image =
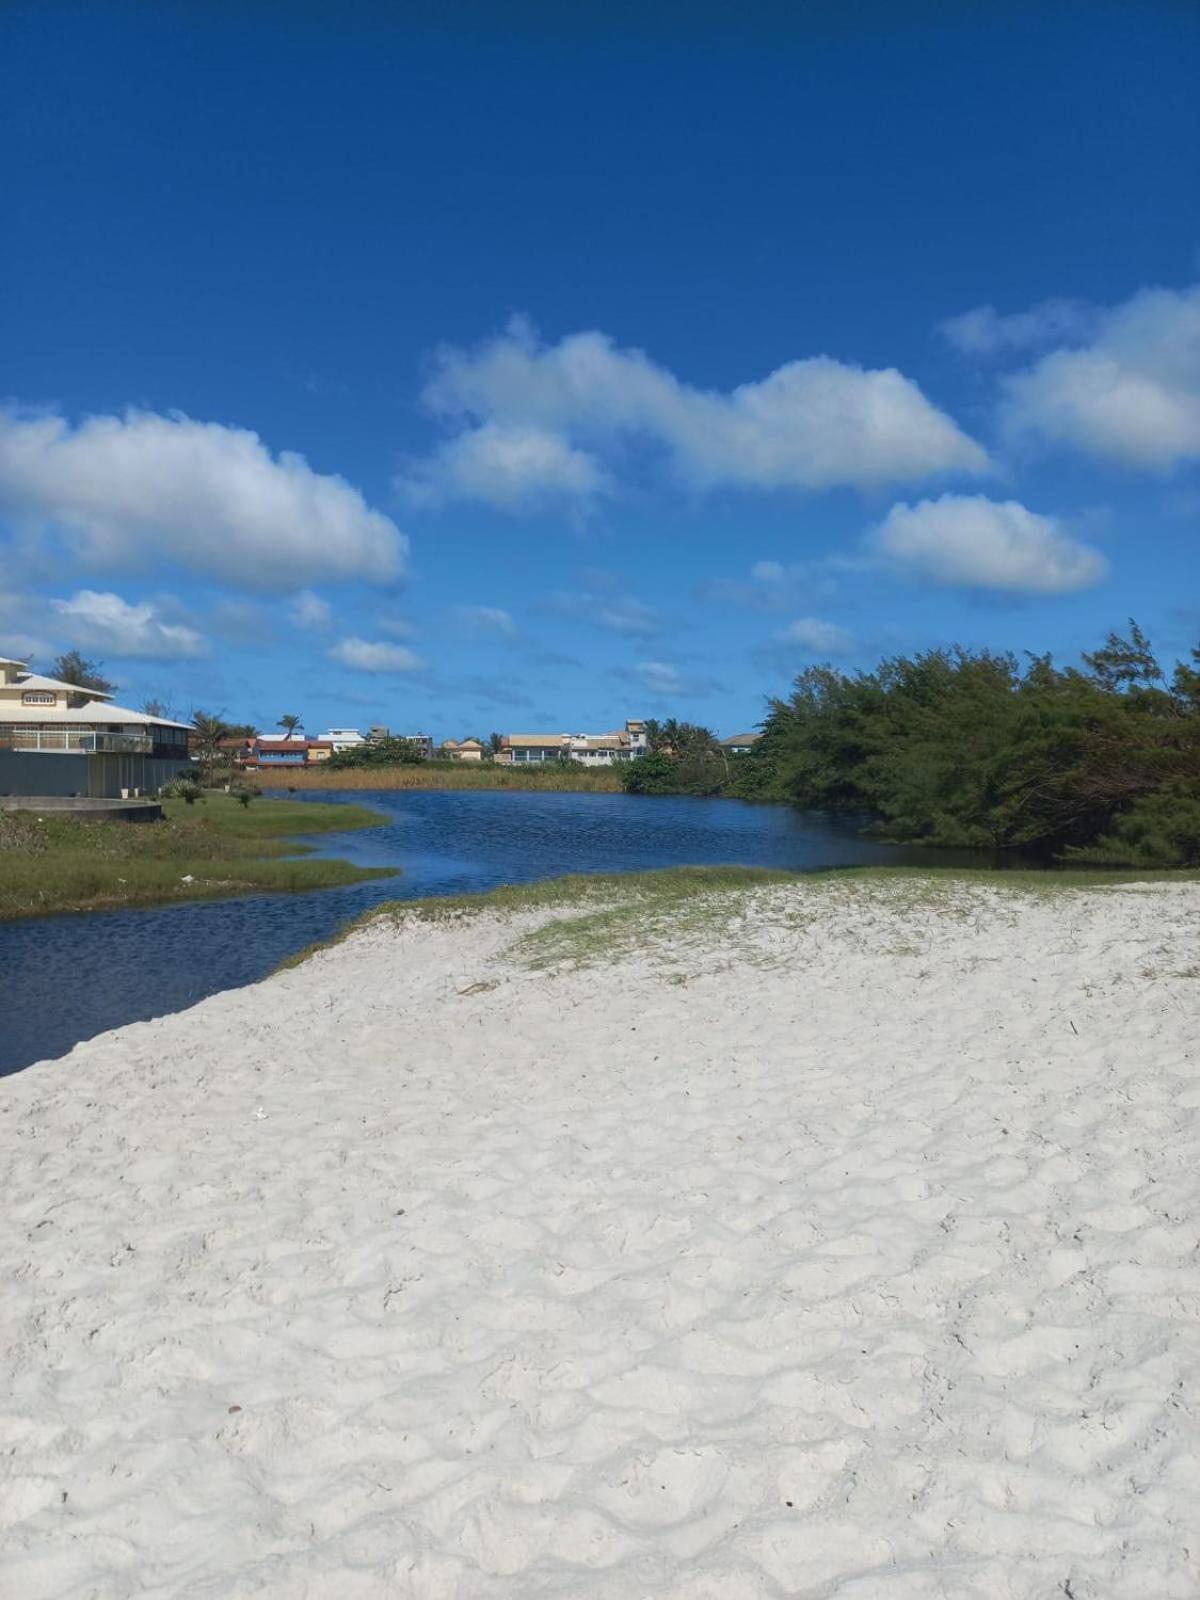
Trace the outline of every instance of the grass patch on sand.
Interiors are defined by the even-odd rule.
[[[62,813],[0,812],[0,919],[140,905],[156,905],[256,892],[291,892],[343,886],[391,874],[391,869],[366,869],[326,858],[305,859],[312,847],[298,843],[287,835],[349,830],[375,825],[384,819],[364,807],[265,800],[244,807],[227,794],[211,792],[191,807],[181,800],[166,802],[162,822],[85,821]]]
[[[522,964],[539,971],[565,962],[583,964],[614,958],[663,937],[685,937],[723,925],[733,932],[753,892],[786,884],[805,889],[807,902],[794,910],[807,920],[820,917],[823,893],[834,892],[887,904],[903,912],[934,907],[947,916],[969,915],[970,903],[960,891],[977,886],[1019,896],[1102,890],[1127,885],[1200,881],[1200,873],[1176,871],[1114,872],[1099,870],[1002,871],[964,868],[874,867],[799,872],[734,866],[704,866],[625,874],[575,875],[471,895],[383,903],[346,926],[333,940],[316,944],[283,961],[279,970],[299,965],[311,955],[378,921],[443,923],[484,915],[563,912],[517,939],[511,955]]]

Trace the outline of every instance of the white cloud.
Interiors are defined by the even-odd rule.
[[[964,353],[977,356],[994,356],[1012,352],[1020,352],[1055,343],[1071,343],[1087,338],[1096,325],[1098,314],[1095,307],[1079,301],[1058,298],[1045,300],[1023,312],[1001,315],[990,304],[976,307],[939,323],[939,331],[948,342]]]
[[[393,581],[403,570],[409,542],[389,518],[369,507],[358,490],[338,476],[318,474],[296,453],[283,452],[275,459],[254,432],[173,416],[128,410],[123,416],[93,416],[74,429],[61,416],[0,413],[0,507],[25,535],[62,537],[75,560],[94,570],[135,570],[160,561],[246,586],[286,590],[324,577]]]
[[[149,602],[129,603],[117,594],[84,589],[67,598],[50,598],[48,605],[63,636],[73,648],[105,652],[118,657],[156,659],[194,658],[208,653],[206,643],[196,630],[183,624],[164,621],[157,607]]]
[[[651,696],[666,699],[703,696],[721,687],[710,677],[685,672],[673,663],[655,660],[637,662],[632,668],[619,669],[617,675],[630,680]]]
[[[292,597],[289,608],[290,621],[297,627],[308,630],[320,630],[328,627],[332,619],[332,609],[328,601],[309,590],[302,590]]]
[[[969,497],[947,495],[915,505],[896,504],[869,537],[877,554],[909,576],[943,586],[975,588],[1032,594],[1061,594],[1091,587],[1105,576],[1109,566],[1101,552],[1069,535],[1054,517],[1035,514],[1016,501],[996,502],[981,496]]]
[[[779,633],[778,638],[785,643],[798,645],[807,651],[823,655],[839,655],[849,653],[854,647],[854,639],[847,630],[831,622],[815,617],[808,616],[797,619]]]
[[[1011,439],[1033,438],[1070,447],[1135,468],[1167,470],[1182,462],[1200,459],[1200,287],[1200,283],[1182,291],[1147,289],[1100,316],[1094,338],[1082,348],[1053,350],[1027,369],[1004,379],[1001,426]]]
[[[367,641],[356,637],[349,637],[332,646],[328,653],[330,658],[353,670],[375,674],[411,672],[422,668],[425,664],[420,657],[405,647],[384,642]]]
[[[822,356],[786,363],[763,379],[721,393],[687,385],[637,349],[620,349],[602,332],[580,332],[546,347],[524,321],[515,321],[504,334],[471,351],[443,348],[423,399],[456,434],[407,481],[414,493],[457,494],[512,509],[543,493],[585,498],[609,487],[609,463],[600,465],[599,451],[624,460],[633,446],[648,446],[666,460],[675,480],[688,489],[818,489],[847,484],[864,488],[953,472],[979,473],[987,468],[986,453],[895,369],[865,370]]]
[[[563,435],[549,428],[501,422],[487,421],[443,443],[429,460],[418,465],[399,485],[416,504],[433,505],[455,499],[478,500],[508,511],[528,510],[560,499],[585,502],[609,488],[608,474],[591,455],[571,445]]]
[[[502,608],[477,605],[459,605],[454,608],[454,615],[460,626],[466,631],[477,636],[512,637],[516,635],[517,629],[511,614]]]

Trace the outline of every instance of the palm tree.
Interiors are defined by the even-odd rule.
[[[220,742],[227,734],[227,725],[219,714],[208,714],[195,709],[190,717],[194,733],[194,745],[210,787],[212,782],[213,769],[220,754]]]
[[[278,719],[278,724],[284,731],[285,739],[291,737],[297,728],[301,725],[302,719],[298,716],[290,714],[285,714]]]

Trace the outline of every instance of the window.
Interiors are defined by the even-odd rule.
[[[33,705],[52,706],[56,704],[56,696],[53,692],[45,691],[25,691],[22,696],[22,703],[26,705]]]

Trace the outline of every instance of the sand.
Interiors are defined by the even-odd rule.
[[[5,1202],[0,1220],[0,1594],[17,1600],[421,1597],[425,1600],[758,1600],[789,1595],[842,1600],[1170,1600],[1200,1594],[1200,948],[1200,884],[1034,895],[977,887],[803,883],[724,901],[674,935],[649,931],[611,960],[528,971],[513,943],[548,914],[370,927],[295,970],[160,1021],[125,1027],[0,1083]]]

